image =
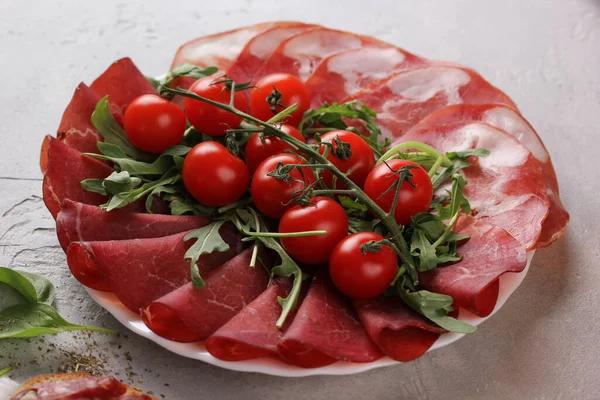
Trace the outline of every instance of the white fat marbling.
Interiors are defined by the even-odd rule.
[[[420,69],[400,74],[388,81],[387,85],[393,93],[402,97],[412,102],[424,102],[431,99],[438,93],[444,92],[448,100],[446,104],[450,105],[463,103],[459,91],[464,86],[468,85],[471,79],[468,73],[458,68],[435,67]]]
[[[260,30],[256,28],[254,29],[243,29],[219,36],[214,37],[207,41],[197,41],[189,44],[182,49],[182,54],[185,59],[190,60],[202,60],[203,65],[213,65],[217,64],[219,59],[225,59],[234,60],[248,41],[252,39]]]
[[[282,41],[307,29],[301,26],[294,28],[281,28],[273,29],[258,36],[257,36],[249,42],[249,50],[252,55],[260,59],[267,59]]]

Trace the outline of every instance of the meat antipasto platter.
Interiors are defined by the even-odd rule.
[[[178,49],[170,71],[160,78],[145,77],[128,57],[116,61],[89,86],[80,83],[65,111],[56,137],[46,136],[42,147],[43,195],[46,206],[56,220],[58,237],[71,271],[97,301],[131,329],[178,353],[231,369],[297,376],[318,373],[352,373],[397,362],[408,362],[476,330],[476,326],[497,310],[522,281],[534,251],[551,245],[565,233],[569,217],[560,200],[556,173],[540,138],[509,97],[468,67],[422,58],[378,39],[297,22],[275,22],[255,25],[192,40]]]

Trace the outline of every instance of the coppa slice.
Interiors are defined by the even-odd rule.
[[[163,237],[138,239],[83,242],[74,242],[67,248],[67,261],[72,274],[83,284],[94,289],[113,291],[124,305],[135,312],[151,302],[190,281],[190,262],[184,258],[186,250],[193,244],[193,240],[184,242],[184,238],[190,231]],[[224,224],[219,231],[222,237],[229,245],[229,250],[202,255],[197,264],[202,274],[221,264],[242,251],[241,235],[231,224]]]
[[[499,277],[508,272],[522,272],[526,266],[527,260],[526,251],[520,243],[504,230],[488,224],[482,220],[478,220],[470,216],[461,216],[453,230],[458,233],[470,235],[470,239],[459,247],[457,254],[463,258],[459,262],[420,274],[420,284],[432,292],[446,294],[453,297],[455,305],[466,309],[482,317],[488,316],[493,310],[497,301],[499,290]]]
[[[486,124],[474,122],[457,123],[411,130],[397,142],[420,141],[429,144],[443,153],[480,148],[485,148],[491,152],[489,156],[472,160],[472,165],[462,171],[468,181],[464,193],[477,219],[482,219],[507,231],[528,250],[533,248],[541,232],[542,223],[548,214],[549,204],[541,166],[529,150],[504,131]]]
[[[153,87],[135,65],[130,58],[122,58],[114,63],[92,83],[91,87],[101,98],[107,95],[111,109],[118,121],[122,121],[118,117],[119,114],[123,114],[129,103],[138,97],[144,94],[152,94],[156,93]]]
[[[19,391],[11,396],[11,400],[44,399],[120,399],[128,390],[127,386],[112,377],[95,377],[80,373],[82,374],[58,375],[54,375],[32,380],[21,387]],[[150,395],[139,398],[151,399]]]
[[[235,81],[239,83],[246,82],[251,79],[264,62],[269,58],[281,42],[291,37],[304,32],[317,28],[319,26],[300,23],[288,23],[282,26],[277,26],[257,35],[248,42],[243,49],[240,54],[227,71],[227,75]]]
[[[137,239],[166,236],[204,226],[210,222],[210,218],[199,216],[178,216],[158,214],[150,214],[129,212],[119,209],[108,212],[104,211],[97,206],[84,204],[65,199],[56,220],[57,225],[56,229],[58,238],[63,250],[66,250],[71,242]]]
[[[112,168],[103,163],[84,155],[73,148],[53,137],[47,136],[45,142],[48,145],[41,148],[46,151],[47,166],[43,182],[43,198],[47,208],[55,219],[61,207],[61,203],[65,198],[87,204],[99,205],[105,203],[107,198],[99,194],[86,191],[81,185],[82,180],[90,178],[104,179],[113,172]]]
[[[550,203],[550,208],[548,216],[542,224],[542,231],[536,243],[535,248],[548,247],[565,234],[570,217],[560,199],[558,182],[555,171],[549,154],[540,138],[533,128],[517,111],[505,106],[495,104],[471,105],[455,105],[443,108],[430,115],[418,123],[415,129],[422,127],[441,125],[461,121],[480,121],[503,130],[516,138],[531,151],[534,157],[540,162],[543,172],[548,196]]]
[[[405,362],[413,360],[424,354],[433,344],[445,330],[438,327],[413,311],[398,297],[387,297],[381,296],[373,299],[363,300],[354,300],[353,304],[364,327],[370,337],[386,355],[395,360]]]
[[[365,47],[336,53],[324,59],[305,83],[311,95],[313,108],[318,108],[324,103],[342,102],[346,98],[393,74],[413,68],[427,66],[435,63],[395,47],[389,44],[389,47]]]
[[[206,348],[208,352],[217,358],[229,361],[236,361],[262,357],[279,358],[277,346],[283,334],[295,316],[295,310],[289,315],[282,329],[278,329],[275,324],[281,313],[281,307],[278,302],[278,297],[286,298],[292,286],[292,281],[287,278],[276,278],[264,292],[213,334],[206,342]]]
[[[307,294],[299,308],[297,314],[279,344],[279,355],[287,362],[305,368],[315,368],[331,364],[339,360],[354,362],[372,362],[384,356],[370,339],[347,298],[338,292],[327,275],[326,269],[322,269],[313,279]]]
[[[430,67],[414,69],[396,74],[348,98],[343,101],[357,100],[361,101],[378,113],[377,122],[384,135],[393,139],[401,136],[419,121],[440,108],[454,104],[471,104],[500,103],[517,109],[511,99],[498,89],[492,86],[473,70],[464,68],[445,66]]]
[[[286,73],[295,76],[304,81],[308,79],[324,58],[338,52],[367,46],[372,47],[387,47],[391,45],[373,38],[357,35],[351,33],[324,28],[320,28],[296,35],[282,42],[269,58],[254,75],[255,82],[267,75],[275,73]]]
[[[201,289],[195,289],[191,282],[154,301],[142,310],[142,316],[145,324],[155,333],[168,339],[180,342],[190,342],[206,339],[233,317],[265,290],[269,280],[267,271],[262,266],[250,267],[252,248],[248,248],[237,256],[204,276],[206,286]],[[262,257],[263,262],[269,261]]]

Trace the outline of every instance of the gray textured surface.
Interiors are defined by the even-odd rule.
[[[312,1],[303,2],[235,0],[224,2],[138,2],[122,1],[82,2],[74,0],[61,2],[0,1],[0,124],[0,217],[0,264],[45,274],[58,286],[58,309],[72,321],[120,328],[114,319],[93,303],[69,272],[53,231],[53,222],[39,198],[41,183],[37,161],[42,135],[55,132],[62,112],[79,80],[89,82],[118,57],[129,55],[147,75],[166,71],[177,46],[193,37],[265,20],[296,19],[373,35],[425,56],[455,61],[471,66],[509,94],[541,134],[554,159],[565,203],[573,215],[569,233],[553,247],[538,252],[525,282],[503,308],[475,334],[413,362],[349,377],[321,377],[290,379],[231,372],[176,356],[149,342],[131,335],[112,338],[96,335],[86,339],[66,334],[39,341],[9,340],[0,342],[0,367],[14,359],[22,364],[12,376],[21,381],[33,375],[50,372],[65,362],[61,352],[92,353],[106,360],[108,372],[170,399],[217,398],[377,398],[470,399],[481,398],[546,399],[597,398],[600,319],[596,316],[600,299],[600,227],[600,176],[596,162],[600,141],[600,2],[594,0],[482,1],[347,1],[338,10],[332,2]]]

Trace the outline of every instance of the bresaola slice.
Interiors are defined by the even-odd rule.
[[[190,231],[163,237],[138,239],[82,242],[74,242],[67,248],[67,261],[73,275],[83,284],[94,289],[112,291],[126,307],[136,312],[154,300],[174,290],[190,281],[190,261],[184,258],[185,252],[194,243],[193,239],[184,243],[184,238]],[[197,263],[201,273],[205,273],[239,253],[242,249],[241,234],[230,224],[224,224],[219,231],[222,237],[230,246],[229,250],[202,255]]]
[[[142,311],[142,316],[145,324],[155,333],[168,339],[180,342],[190,342],[206,339],[243,309],[266,289],[269,279],[267,271],[261,266],[250,267],[252,248],[248,248],[238,255],[203,276],[206,284],[203,289],[195,289],[191,282],[184,285],[147,305]],[[269,267],[268,260],[262,258]]]
[[[476,218],[482,219],[507,231],[528,250],[533,248],[541,232],[543,222],[548,214],[549,204],[541,166],[528,149],[507,133],[490,125],[474,122],[460,122],[451,124],[415,129],[411,130],[397,142],[418,141],[431,145],[442,153],[480,148],[485,148],[491,152],[489,156],[479,158],[473,157],[472,165],[462,171],[468,182],[464,190],[464,195],[469,201]]]
[[[369,336],[386,355],[395,360],[405,362],[413,360],[424,354],[433,344],[445,330],[433,324],[412,310],[398,297],[387,297],[381,296],[373,299],[363,300],[354,300],[353,303],[359,317]]]
[[[350,303],[349,299],[341,294],[331,282],[325,269],[318,273],[313,279],[307,294],[299,308],[296,316],[279,343],[279,355],[287,362],[305,368],[314,368],[328,365],[340,360],[355,362],[371,362],[380,358],[384,355],[370,339]]]
[[[311,96],[311,108],[318,108],[324,103],[341,102],[348,97],[393,74],[413,68],[433,64],[433,62],[411,54],[403,50],[390,45],[389,47],[366,47],[339,52],[324,59],[305,83]]]
[[[440,125],[463,121],[479,121],[501,129],[518,139],[520,143],[529,149],[534,157],[539,161],[544,175],[547,193],[550,203],[550,208],[548,216],[542,224],[542,231],[536,243],[535,248],[548,247],[565,234],[570,216],[560,200],[558,182],[550,156],[541,139],[530,124],[514,109],[497,104],[471,105],[456,105],[443,108],[425,118],[415,128]]]
[[[68,199],[86,204],[99,205],[106,202],[107,198],[99,194],[86,191],[81,185],[81,181],[90,178],[104,179],[113,172],[112,168],[101,162],[90,157],[82,155],[82,153],[53,137],[47,135],[46,140],[47,146],[41,150],[46,152],[47,164],[43,182],[43,195],[44,203],[55,219],[60,210],[62,201]]]
[[[440,108],[455,104],[474,104],[497,103],[507,105],[516,109],[514,103],[502,92],[484,80],[481,76],[471,69],[446,66],[434,66],[430,67],[413,69],[393,75],[389,78],[378,82],[369,88],[350,97],[344,101],[359,100],[377,112],[377,122],[384,135],[392,139],[400,137],[419,121]]]
[[[391,46],[373,38],[358,35],[346,32],[324,28],[320,28],[296,35],[282,42],[269,58],[254,75],[255,81],[267,75],[275,73],[287,73],[297,77],[304,82],[309,78],[323,59],[332,54],[351,49],[355,49],[366,46],[385,47]]]
[[[58,238],[63,250],[66,250],[71,242],[139,239],[165,236],[202,227],[210,222],[210,218],[198,216],[178,216],[158,214],[135,213],[119,209],[109,212],[103,211],[100,207],[76,202],[67,199],[62,202],[62,207],[56,219],[56,229]]]
[[[286,298],[292,287],[292,281],[288,278],[275,278],[264,292],[213,334],[206,340],[206,350],[216,358],[228,361],[235,361],[265,357],[278,359],[278,344],[283,334],[295,316],[295,310],[289,315],[282,329],[278,329],[275,325],[281,313],[281,307],[278,302],[278,297]]]
[[[136,98],[144,94],[155,94],[156,92],[146,78],[135,65],[130,58],[123,58],[116,61],[92,83],[91,88],[102,98],[107,95],[111,110],[119,122],[118,114],[123,114],[127,106]]]
[[[242,83],[250,80],[261,66],[271,55],[279,45],[283,41],[295,35],[317,28],[319,26],[300,23],[288,23],[281,26],[277,26],[257,35],[247,43],[237,58],[227,71],[227,75],[237,82]]]
[[[453,297],[455,305],[468,310],[482,317],[488,316],[493,310],[497,301],[499,290],[499,277],[508,272],[522,272],[526,266],[527,256],[524,247],[506,231],[469,216],[461,216],[453,230],[459,233],[469,235],[470,239],[460,246],[457,251],[462,260],[447,266],[443,266],[431,271],[419,274],[420,284],[431,291],[448,295]]]

